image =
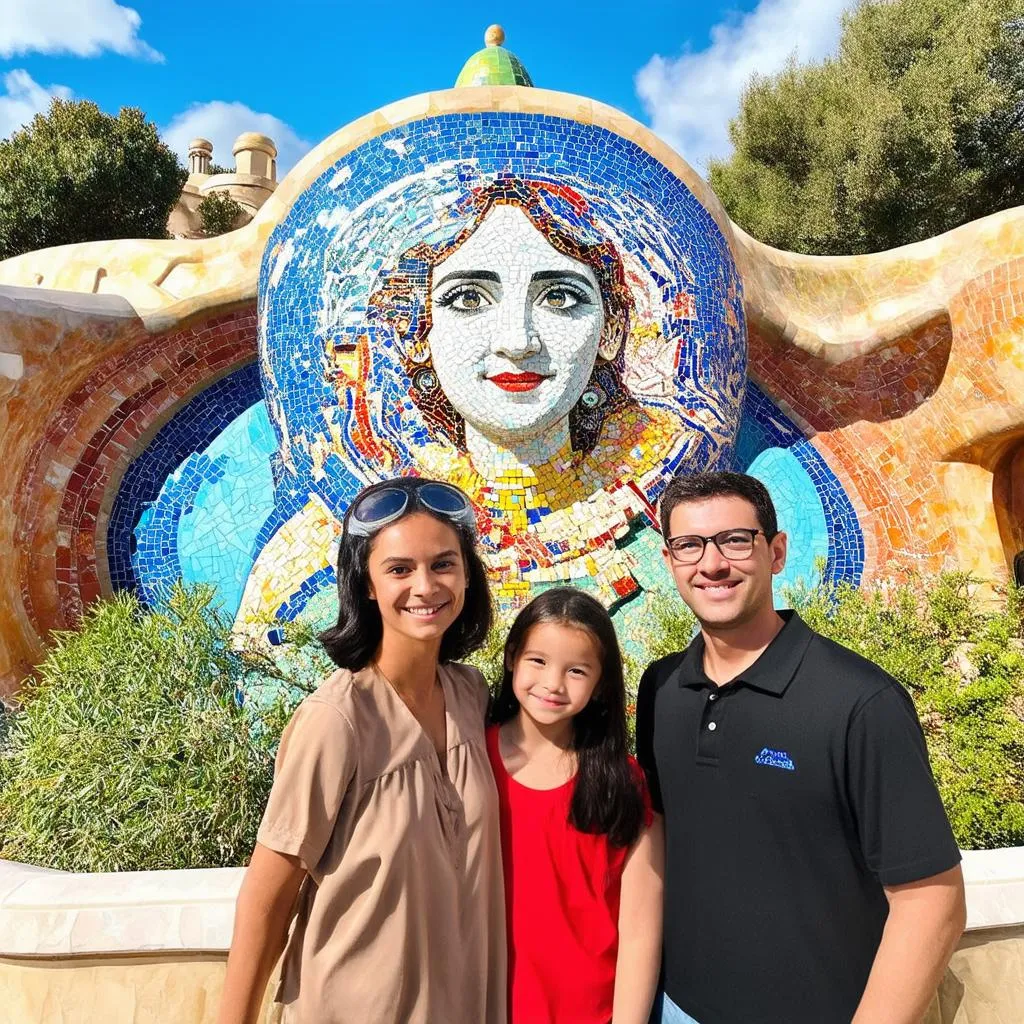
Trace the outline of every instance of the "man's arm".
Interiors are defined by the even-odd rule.
[[[889,903],[889,914],[867,984],[852,1024],[920,1024],[966,924],[966,908],[962,870],[958,866],[916,882],[884,887]]]

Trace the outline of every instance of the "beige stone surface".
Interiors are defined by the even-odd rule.
[[[0,860],[0,955],[57,957],[102,954],[135,954],[149,952],[226,951],[231,940],[235,899],[244,873],[244,868],[76,874],[56,871]]]
[[[227,960],[223,954],[197,954],[166,956],[85,957],[72,960],[18,960],[0,957],[0,1019],[7,1024],[215,1024]],[[260,1017],[261,1024],[271,1024],[278,1019],[270,1000],[277,982],[271,981]]]
[[[924,241],[872,255],[823,257],[781,251],[761,243],[733,224],[734,247],[744,284],[744,304],[750,320],[762,330],[833,364],[856,358],[900,340],[938,315],[945,314],[955,296],[967,283],[1024,255],[1024,206],[991,215]]]
[[[83,957],[56,960],[0,957],[0,1021],[20,1024],[214,1024],[227,960],[223,953],[188,953],[174,955]],[[967,934],[953,958],[924,1024],[1019,1024],[1024,1017],[1024,925],[1013,928],[988,930]],[[279,1016],[271,1001],[277,979],[269,984],[261,1013],[261,1024],[275,1024]]]

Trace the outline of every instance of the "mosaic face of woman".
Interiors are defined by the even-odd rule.
[[[600,350],[605,315],[599,287],[592,268],[557,251],[517,205],[495,205],[473,234],[453,253],[434,268],[431,289],[432,323],[428,336],[432,362],[441,385],[455,409],[483,436],[497,440],[534,437],[566,417],[583,392],[598,354],[610,359],[615,355]]]

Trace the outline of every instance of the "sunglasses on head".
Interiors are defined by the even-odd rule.
[[[412,507],[419,507],[474,531],[476,519],[471,503],[462,491],[451,485],[434,481],[409,479],[386,485],[356,498],[346,519],[345,531],[349,536],[369,537],[385,526],[399,519]]]

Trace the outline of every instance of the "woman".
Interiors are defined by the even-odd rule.
[[[271,971],[284,945],[297,896],[297,921],[287,941],[279,999],[289,1024],[435,1024],[439,1021],[505,1024],[505,933],[497,800],[484,737],[487,688],[478,671],[454,662],[483,643],[492,617],[485,571],[474,547],[474,513],[466,495],[449,485],[422,479],[395,479],[363,489],[346,512],[338,561],[339,622],[321,638],[339,670],[300,705],[282,738],[273,788],[239,897],[219,1024],[253,1024]]]
[[[601,601],[608,607],[641,589],[635,561],[657,563],[657,543],[642,540],[664,481],[687,466],[706,467],[729,455],[738,423],[745,353],[741,305],[732,264],[697,234],[688,239],[650,207],[641,209],[634,198],[570,188],[565,181],[472,173],[463,166],[404,182],[402,191],[349,218],[326,246],[322,264],[306,256],[298,268],[288,245],[272,249],[264,268],[265,314],[260,330],[264,380],[281,443],[282,486],[296,495],[288,523],[262,552],[247,587],[239,621],[275,611],[324,566],[313,559],[280,572],[298,535],[329,544],[329,520],[345,507],[351,480],[400,471],[442,476],[465,489],[481,513],[481,545],[484,559],[499,581],[499,602],[520,605],[535,583],[592,580]],[[296,377],[297,348],[318,341],[296,330],[304,307],[294,291],[278,300],[278,279],[303,288],[303,267],[324,266],[317,321],[323,388],[312,371]]]

